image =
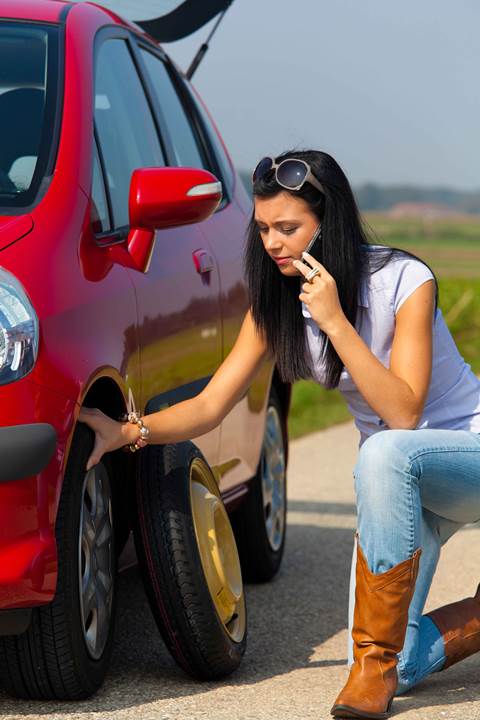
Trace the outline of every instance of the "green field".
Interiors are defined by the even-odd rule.
[[[439,305],[461,353],[476,373],[480,375],[480,216],[477,221],[474,216],[451,220],[424,221],[417,219],[392,219],[385,215],[373,213],[364,215],[372,242],[404,248],[417,255],[429,264],[439,279]],[[293,387],[289,426],[290,437],[294,438],[346,420],[351,417],[338,390],[328,391],[314,381],[298,381]]]

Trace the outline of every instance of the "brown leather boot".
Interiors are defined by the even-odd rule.
[[[480,583],[476,591],[475,595],[440,607],[426,614],[436,625],[443,636],[446,657],[446,661],[439,671],[445,670],[453,664],[480,650]]]
[[[398,684],[396,667],[398,660],[397,655],[403,647],[408,619],[408,610],[413,594],[418,571],[421,548],[417,549],[412,556],[384,572],[377,574],[371,572],[359,543],[357,534],[356,592],[352,632],[354,661],[346,684],[338,696],[331,710],[331,714],[337,717],[358,718],[387,718]]]

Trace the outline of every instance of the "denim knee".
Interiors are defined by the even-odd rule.
[[[372,498],[384,496],[388,499],[388,484],[390,479],[395,484],[395,476],[408,470],[409,462],[408,442],[411,437],[412,430],[393,429],[380,431],[368,437],[360,448],[353,472],[356,493],[368,496]]]

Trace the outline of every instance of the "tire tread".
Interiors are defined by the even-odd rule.
[[[188,468],[194,457],[203,456],[193,443],[187,442],[175,445],[149,446],[143,458],[137,483],[137,552],[151,607],[161,634],[169,651],[183,670],[196,679],[217,679],[229,674],[238,666],[246,646],[246,633],[241,643],[228,642],[222,627],[223,642],[219,641],[220,622],[208,591],[196,545],[193,522],[188,510],[189,481],[185,479],[184,462]]]

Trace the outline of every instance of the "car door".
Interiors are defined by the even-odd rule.
[[[229,353],[237,337],[248,306],[248,294],[243,271],[246,231],[252,204],[232,164],[215,125],[197,91],[181,74],[177,72],[177,81],[192,115],[196,117],[198,132],[203,134],[216,161],[216,174],[221,179],[224,190],[224,201],[213,215],[202,224],[202,228],[219,264],[221,283],[221,304],[223,323],[223,358]],[[273,370],[273,362],[267,361],[263,366],[244,395],[222,421],[219,462],[222,492],[235,491],[235,487],[255,474],[263,440],[265,421],[265,411]]]
[[[146,274],[129,270],[136,292],[142,379],[141,409],[148,413],[195,395],[206,385],[221,360],[221,344],[218,275],[212,254],[208,248],[198,224],[157,231],[149,268]],[[109,188],[114,226],[120,233],[128,231],[128,192],[132,171],[138,167],[174,165],[200,165],[192,150],[189,155],[173,156],[171,138],[160,125],[152,94],[147,92],[144,64],[132,38],[122,35],[105,38],[98,50],[96,68],[96,100],[95,123]],[[192,438],[200,448],[211,465],[217,462],[220,429],[216,428],[198,438]],[[184,149],[186,140],[182,134],[179,151]],[[175,114],[175,123],[178,128],[180,120]]]

